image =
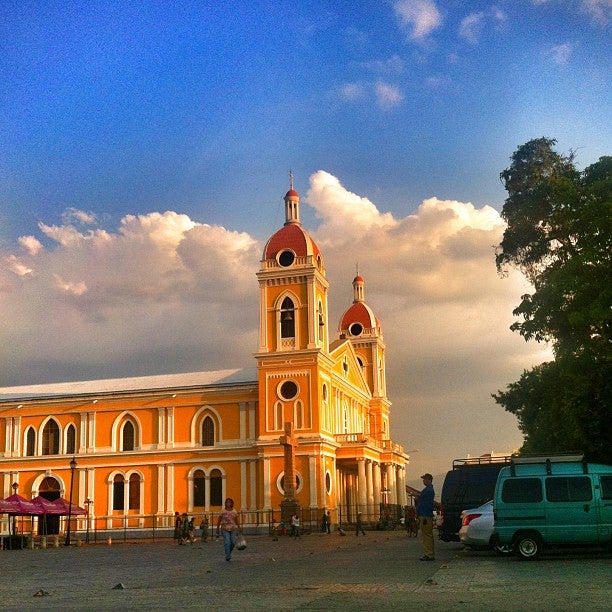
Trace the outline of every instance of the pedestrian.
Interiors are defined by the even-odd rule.
[[[201,539],[203,542],[207,542],[207,540],[209,533],[209,520],[207,516],[205,515],[202,520],[200,525],[201,535]]]
[[[299,537],[300,537],[300,519],[298,514],[294,512],[294,514],[291,518],[291,527],[290,536]]]
[[[189,520],[188,527],[188,537],[191,544],[193,545],[196,539],[195,534],[195,528],[194,519],[193,517]]]
[[[226,498],[224,506],[224,510],[220,513],[217,524],[217,536],[221,533],[223,540],[225,557],[226,561],[230,561],[232,553],[236,543],[236,535],[240,528],[240,524],[238,514],[234,507],[234,500],[231,498]]]
[[[175,512],[174,538],[177,544],[182,544],[182,531],[181,518],[179,512]]]
[[[331,518],[330,511],[327,511],[327,518],[326,523],[327,533],[330,534],[331,532]]]
[[[189,540],[189,536],[190,522],[187,513],[183,513],[181,519],[181,544],[185,544]]]
[[[435,494],[433,486],[433,477],[429,472],[421,476],[424,486],[418,498],[417,505],[417,513],[424,555],[420,557],[420,561],[430,561],[435,559],[433,530],[434,498]]]
[[[356,522],[356,535],[358,538],[360,531],[365,537],[366,533],[363,529],[362,518],[362,513],[358,511]]]
[[[328,532],[327,531],[327,515],[324,510],[321,521],[321,531],[324,533]]]

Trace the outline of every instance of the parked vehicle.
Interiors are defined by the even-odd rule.
[[[504,456],[498,457],[485,456],[481,457],[454,460],[452,468],[446,475],[442,488],[441,499],[441,510],[443,521],[439,528],[439,539],[446,541],[459,541],[459,531],[461,527],[461,513],[464,509],[477,507],[492,499],[498,474],[501,468],[509,464],[510,456]]]
[[[503,468],[499,473],[494,500],[495,526],[493,539],[496,545],[512,545],[517,555],[523,559],[536,559],[544,547],[573,545],[584,546],[610,546],[612,542],[612,465],[585,463],[583,455],[513,457],[510,466]]]
[[[476,550],[484,550],[492,548],[499,554],[512,554],[514,548],[510,545],[506,546],[492,546],[492,538],[494,531],[494,522],[493,501],[491,500],[476,508],[464,510],[461,514],[462,525],[459,531],[459,537],[462,544],[467,547]]]

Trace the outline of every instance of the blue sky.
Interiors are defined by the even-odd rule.
[[[584,165],[610,152],[609,1],[578,2],[517,0],[496,2],[395,2],[378,1],[293,3],[281,0],[254,2],[29,2],[4,0],[1,10],[2,152],[0,183],[3,227],[0,238],[9,239],[42,221],[55,221],[67,206],[112,216],[178,208],[199,219],[256,231],[264,236],[275,214],[288,169],[293,167],[297,187],[304,186],[309,175],[321,168],[334,174],[355,191],[377,200],[385,210],[413,210],[425,197],[438,196],[500,207],[505,194],[498,178],[516,147],[530,138],[545,135],[559,139],[561,150],[577,149]]]
[[[43,2],[3,0],[0,7],[0,308],[10,325],[0,328],[0,386],[251,366],[257,342],[258,291],[255,276],[265,241],[281,224],[290,168],[302,198],[302,219],[324,253],[331,284],[330,311],[334,320],[350,304],[356,263],[366,282],[366,298],[387,331],[389,395],[394,405],[392,433],[408,449],[420,448],[413,460],[414,470],[440,471],[456,457],[517,448],[521,440],[513,418],[494,405],[490,395],[548,356],[546,347],[528,343],[509,331],[512,310],[528,287],[516,276],[503,279],[496,274],[493,251],[504,229],[499,215],[505,196],[499,177],[517,146],[536,136],[556,137],[560,152],[575,150],[582,168],[611,152],[610,43],[611,0],[503,0],[492,2],[443,0],[184,2]]]

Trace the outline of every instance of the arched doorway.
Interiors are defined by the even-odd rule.
[[[59,534],[60,518],[58,515],[46,515],[39,515],[38,526],[38,531],[39,535],[50,535]],[[39,496],[50,501],[54,501],[60,497],[60,484],[54,477],[46,477],[41,483],[39,489]]]

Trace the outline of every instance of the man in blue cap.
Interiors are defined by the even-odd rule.
[[[433,486],[433,477],[429,472],[421,476],[424,486],[418,498],[417,505],[417,512],[421,534],[424,555],[420,557],[420,561],[431,561],[435,559],[434,549],[433,522],[434,498],[435,494]]]

